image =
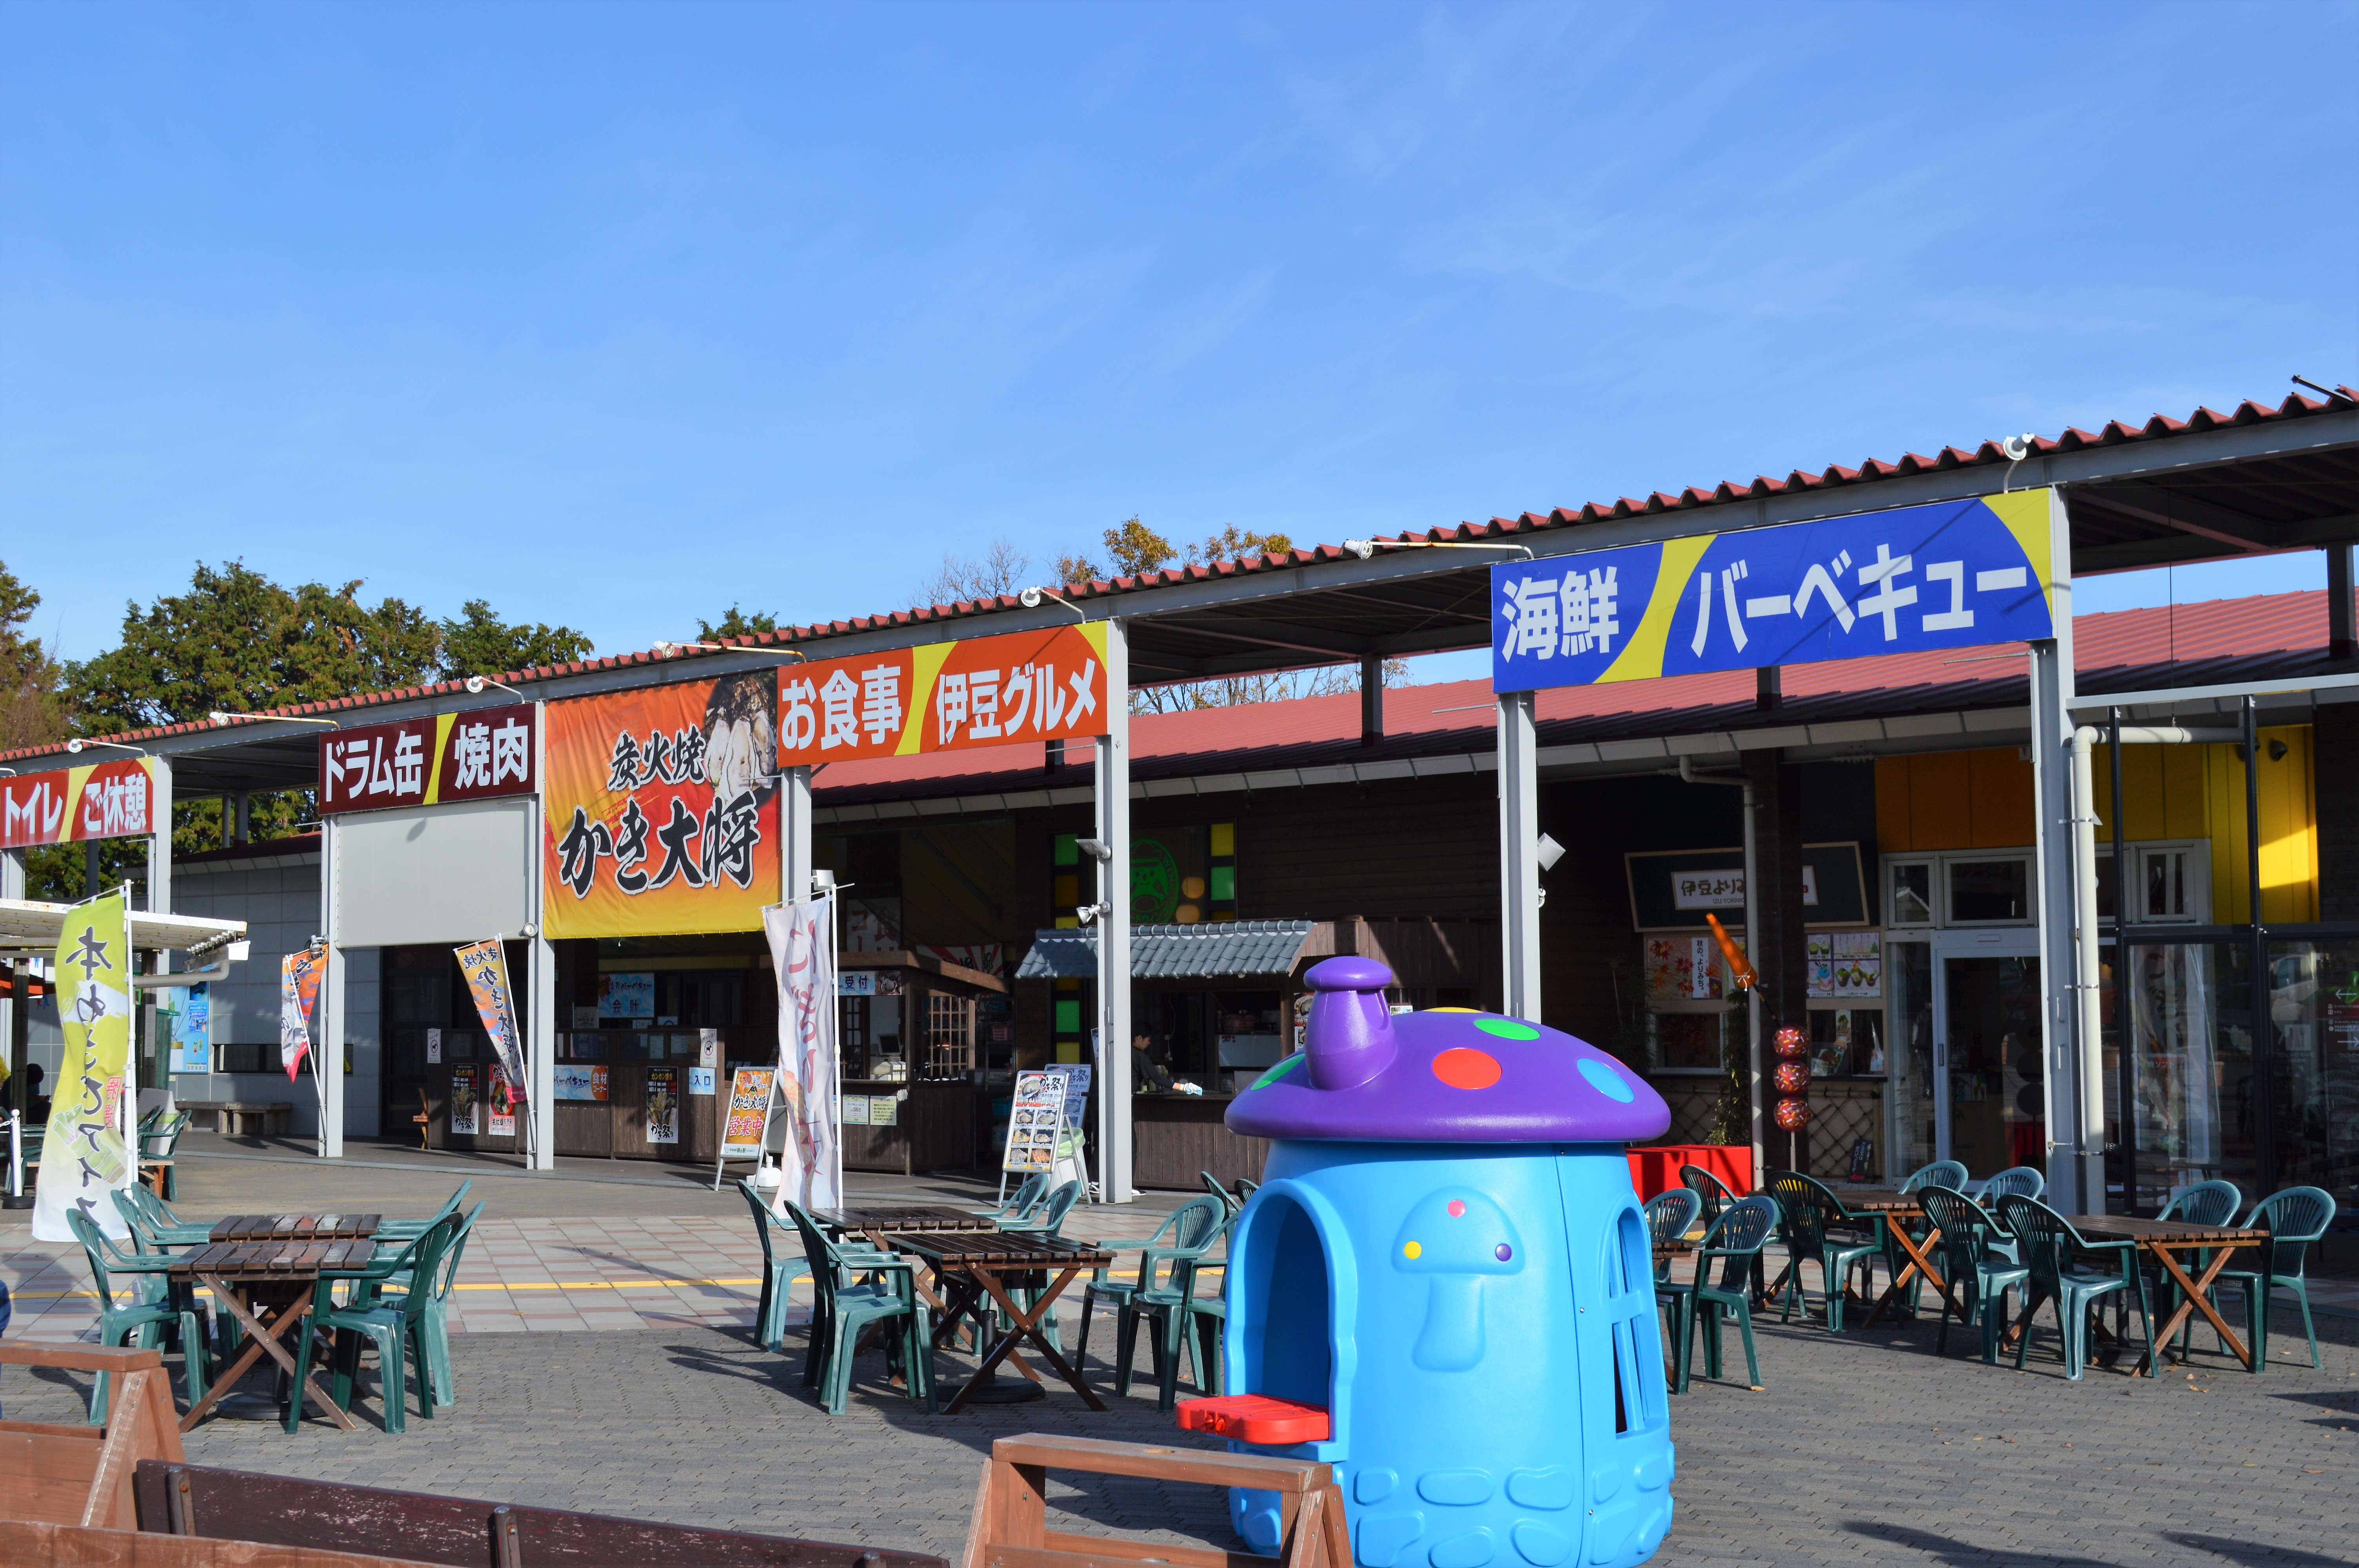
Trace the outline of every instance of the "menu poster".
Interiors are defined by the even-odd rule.
[[[1091,1064],[1063,1064],[1048,1066],[1042,1070],[1062,1077],[1066,1083],[1063,1108],[1063,1142],[1071,1142],[1079,1139],[1086,1119],[1086,1107],[1093,1069]]]
[[[1051,1167],[1064,1122],[1070,1071],[1035,1069],[1016,1073],[1002,1170],[1019,1173],[1046,1172]]]
[[[557,1100],[573,1102],[605,1102],[608,1098],[608,1068],[604,1064],[559,1063],[554,1065],[554,1094]]]
[[[723,1158],[757,1159],[763,1150],[767,1115],[774,1094],[777,1068],[737,1068],[732,1075],[730,1095],[723,1133]]]
[[[1810,997],[1852,1000],[1877,1000],[1881,998],[1882,932],[1871,930],[1810,934],[1806,935],[1806,962],[1808,968],[1808,993]]]
[[[449,1112],[450,1132],[453,1135],[474,1136],[478,1131],[478,1095],[476,1069],[471,1065],[453,1067]]]
[[[679,1141],[679,1126],[680,1108],[679,1068],[672,1065],[652,1065],[648,1068],[646,1104],[646,1135],[649,1144],[677,1144]]]
[[[515,1098],[502,1065],[495,1063],[489,1065],[489,1108],[488,1127],[490,1136],[514,1137],[516,1130],[514,1110]]]
[[[209,984],[201,982],[167,993],[177,999],[168,1011],[170,1019],[170,1071],[174,1073],[211,1073],[212,1060]]]

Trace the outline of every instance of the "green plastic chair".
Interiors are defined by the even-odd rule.
[[[2025,1165],[2003,1170],[1982,1184],[1977,1191],[1969,1195],[1986,1208],[2004,1195],[2018,1195],[2044,1199],[2045,1175],[2036,1167]]]
[[[1024,1218],[1043,1201],[1047,1194],[1049,1178],[1047,1173],[1036,1171],[1027,1174],[1014,1194],[997,1206],[970,1211],[999,1220],[1004,1228],[1006,1222]]]
[[[1917,1194],[1933,1227],[1940,1232],[1939,1249],[1947,1283],[1936,1347],[1937,1357],[1945,1353],[1947,1333],[1953,1312],[1963,1325],[1979,1325],[1984,1363],[1995,1366],[2006,1319],[2005,1298],[2008,1289],[2026,1289],[2029,1271],[2016,1257],[1997,1251],[1993,1239],[1998,1225],[1976,1201],[1942,1185],[1928,1185]]]
[[[1689,1391],[1695,1330],[1704,1328],[1705,1376],[1717,1380],[1722,1375],[1722,1332],[1724,1319],[1737,1323],[1747,1362],[1749,1387],[1762,1385],[1751,1321],[1752,1281],[1762,1249],[1779,1229],[1779,1204],[1771,1196],[1753,1195],[1730,1202],[1712,1224],[1696,1255],[1696,1270],[1690,1282],[1663,1281],[1657,1285],[1658,1300],[1671,1308],[1674,1354],[1673,1392]],[[1720,1276],[1716,1284],[1712,1278],[1714,1260],[1719,1260]]]
[[[1224,1392],[1222,1354],[1225,1327],[1225,1302],[1222,1295],[1190,1297],[1190,1314],[1195,1327],[1194,1345],[1199,1386],[1215,1397]]]
[[[151,1192],[144,1184],[134,1184],[131,1187],[114,1190],[112,1196],[119,1213],[123,1216],[140,1251],[162,1251],[169,1248],[201,1246],[210,1242],[211,1226],[180,1220],[165,1201]]]
[[[309,1374],[316,1335],[323,1331],[333,1335],[332,1398],[340,1409],[350,1411],[363,1348],[373,1346],[377,1353],[385,1429],[389,1434],[405,1432],[409,1368],[416,1367],[420,1415],[432,1420],[435,1405],[426,1319],[441,1261],[468,1221],[449,1214],[388,1256],[378,1258],[358,1270],[321,1271],[309,1324],[297,1330],[296,1368],[284,1422],[288,1433],[298,1430],[303,1404],[302,1385]],[[342,1306],[332,1304],[332,1291],[339,1281],[352,1284],[352,1298]],[[387,1286],[399,1287],[399,1294],[383,1294]]]
[[[763,1256],[764,1272],[756,1314],[756,1336],[758,1348],[782,1351],[791,1282],[796,1277],[808,1277],[811,1271],[808,1257],[786,1254],[777,1242],[788,1239],[800,1243],[799,1235],[792,1222],[774,1213],[757,1190],[742,1178],[736,1184],[753,1213]]]
[[[1929,1185],[1940,1185],[1955,1191],[1963,1189],[1970,1179],[1966,1166],[1958,1161],[1935,1161],[1919,1169],[1902,1180],[1897,1190],[1904,1195],[1915,1193]]]
[[[1043,1204],[1024,1218],[1001,1222],[999,1228],[1004,1232],[1018,1232],[1055,1237],[1060,1233],[1061,1227],[1081,1193],[1082,1183],[1069,1180],[1056,1188]]]
[[[2019,1243],[2027,1277],[2025,1309],[2018,1322],[2017,1369],[2024,1368],[2030,1342],[2030,1325],[2041,1303],[2054,1303],[2062,1341],[2061,1351],[2069,1379],[2080,1380],[2087,1357],[2088,1325],[2094,1303],[2114,1292],[2135,1289],[2154,1374],[2158,1376],[2159,1347],[2153,1344],[2153,1324],[2144,1274],[2137,1266],[2135,1244],[2129,1241],[2092,1243],[2081,1236],[2065,1217],[2037,1200],[2011,1195],[1999,1199],[2001,1217]],[[2076,1267],[2077,1256],[2083,1251],[2113,1251],[2122,1260],[2115,1273],[2094,1273]]]
[[[104,1346],[157,1347],[167,1326],[179,1329],[187,1395],[191,1404],[201,1398],[210,1381],[209,1329],[204,1307],[190,1296],[176,1300],[166,1275],[172,1260],[162,1254],[125,1254],[83,1209],[69,1208],[65,1217],[90,1265],[100,1306],[99,1343]],[[95,1376],[88,1413],[89,1425],[103,1425],[108,1407],[108,1373]],[[116,1305],[117,1274],[132,1276],[130,1305]]]
[[[2223,1268],[2214,1285],[2236,1284],[2243,1289],[2256,1373],[2266,1367],[2269,1300],[2277,1289],[2291,1291],[2299,1303],[2314,1368],[2322,1369],[2307,1290],[2306,1261],[2308,1245],[2321,1238],[2336,1215],[2333,1195],[2312,1185],[2282,1190],[2256,1205],[2244,1227],[2267,1230],[2272,1240],[2255,1249],[2239,1249],[2237,1261],[2256,1252],[2261,1267],[2251,1269]]]
[[[831,1241],[806,1210],[789,1202],[785,1206],[803,1238],[816,1297],[802,1383],[819,1390],[822,1406],[829,1414],[842,1414],[848,1401],[855,1348],[863,1333],[871,1326],[899,1321],[902,1332],[885,1342],[888,1365],[898,1359],[908,1396],[932,1413],[937,1406],[930,1370],[929,1314],[915,1292],[915,1260],[875,1249],[850,1247]]]
[[[1853,1269],[1863,1271],[1864,1294],[1873,1295],[1874,1262],[1887,1248],[1880,1217],[1852,1217],[1831,1190],[1811,1177],[1791,1171],[1772,1171],[1767,1184],[1768,1195],[1776,1199],[1779,1213],[1778,1238],[1789,1254],[1787,1267],[1767,1290],[1772,1296],[1784,1288],[1780,1322],[1788,1322],[1798,1301],[1802,1303],[1807,1322],[1807,1303],[1802,1291],[1802,1265],[1815,1261],[1821,1269],[1829,1331],[1843,1332],[1845,1289]],[[1863,1238],[1855,1234],[1863,1227],[1868,1233]]]
[[[427,1387],[433,1403],[439,1408],[456,1403],[455,1379],[451,1357],[448,1326],[449,1300],[457,1283],[464,1250],[475,1223],[487,1205],[480,1202],[461,1220],[459,1229],[441,1260],[429,1284],[430,1295],[424,1307],[424,1326],[428,1351]]]
[[[1208,1171],[1200,1171],[1201,1182],[1210,1195],[1220,1200],[1232,1217],[1242,1209],[1244,1202],[1243,1196],[1234,1193],[1222,1185],[1218,1179]]]
[[[143,1122],[139,1136],[142,1161],[169,1161],[173,1159],[178,1141],[190,1123],[190,1113],[181,1112],[168,1119],[157,1119],[152,1127]],[[167,1164],[164,1169],[162,1196],[167,1200],[177,1200],[177,1166]]]
[[[1130,1385],[1138,1328],[1144,1324],[1151,1329],[1158,1410],[1168,1411],[1176,1408],[1179,1367],[1182,1351],[1189,1346],[1196,1322],[1197,1282],[1200,1271],[1223,1266],[1208,1256],[1234,1217],[1223,1214],[1212,1229],[1189,1255],[1171,1257],[1164,1282],[1136,1290],[1119,1311],[1115,1392],[1126,1395]],[[1200,1395],[1214,1392],[1200,1351],[1194,1379]]]
[[[1708,1227],[1716,1222],[1725,1206],[1737,1201],[1737,1195],[1710,1170],[1692,1164],[1683,1164],[1679,1171],[1682,1186],[1697,1195],[1700,1205],[1700,1218]]]
[[[1683,1186],[1667,1191],[1647,1201],[1645,1206],[1651,1239],[1657,1243],[1683,1239],[1696,1222],[1703,1202],[1694,1191]],[[1657,1264],[1655,1273],[1658,1282],[1668,1279],[1672,1260],[1666,1258]]]
[[[456,1213],[472,1186],[472,1177],[464,1180],[435,1213],[423,1219],[381,1219],[373,1238],[381,1243],[401,1243],[415,1239],[435,1225]]]
[[[1226,1204],[1209,1195],[1190,1199],[1170,1214],[1141,1249],[1136,1274],[1129,1281],[1108,1279],[1109,1268],[1100,1268],[1084,1289],[1081,1324],[1074,1362],[1077,1368],[1084,1363],[1095,1306],[1101,1300],[1114,1303],[1117,1312],[1118,1343],[1128,1348],[1136,1325],[1128,1318],[1134,1300],[1141,1290],[1158,1288],[1163,1269],[1174,1261],[1197,1259],[1227,1221]],[[1127,1357],[1118,1372],[1120,1391],[1128,1391]]]

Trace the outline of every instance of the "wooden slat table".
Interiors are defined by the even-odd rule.
[[[261,1355],[267,1354],[293,1379],[296,1357],[281,1340],[289,1331],[309,1332],[309,1314],[322,1270],[358,1271],[373,1260],[376,1244],[365,1237],[302,1239],[290,1236],[284,1239],[220,1240],[174,1258],[168,1273],[175,1281],[207,1286],[216,1303],[243,1324],[251,1339],[244,1353],[219,1377],[179,1422],[179,1431],[190,1431],[215,1404],[234,1388]],[[306,1397],[315,1399],[340,1429],[356,1430],[356,1423],[326,1395],[313,1372],[306,1372],[301,1387],[289,1392],[299,1409]]]
[[[995,1218],[949,1207],[924,1206],[869,1207],[840,1207],[814,1209],[811,1217],[822,1226],[840,1232],[916,1234],[962,1231],[994,1232],[998,1228]]]
[[[1897,1303],[1912,1275],[1921,1272],[1933,1287],[1946,1295],[1949,1287],[1931,1260],[1941,1232],[1930,1227],[1921,1241],[1909,1236],[1907,1220],[1924,1217],[1918,1196],[1893,1189],[1859,1189],[1832,1188],[1849,1213],[1882,1217],[1886,1232],[1909,1260],[1877,1299],[1861,1328],[1872,1327],[1887,1309]]]
[[[1113,1252],[1086,1243],[1032,1233],[941,1231],[891,1236],[890,1246],[926,1260],[951,1300],[936,1324],[932,1345],[939,1349],[954,1335],[960,1318],[971,1315],[987,1331],[986,1299],[1006,1315],[1012,1326],[985,1351],[975,1373],[944,1408],[944,1413],[958,1413],[990,1379],[1002,1359],[1013,1358],[1025,1376],[1039,1380],[1016,1349],[1027,1339],[1094,1411],[1106,1408],[1038,1327],[1049,1306],[1078,1273],[1113,1262]],[[1028,1311],[1019,1308],[1009,1294],[1006,1276],[1038,1272],[1048,1281]]]
[[[2159,1347],[2169,1343],[2195,1310],[2200,1310],[2250,1372],[2260,1370],[2251,1351],[2229,1326],[2209,1299],[2209,1290],[2238,1248],[2260,1245],[2271,1239],[2267,1232],[2116,1216],[2071,1216],[2067,1219],[2083,1238],[2093,1242],[2126,1242],[2156,1258],[2164,1272],[2175,1281],[2185,1298],[2165,1325],[2160,1326],[2133,1372],[2159,1378]],[[2174,1253],[2216,1249],[2218,1253],[2199,1279],[2190,1276]]]
[[[320,1240],[373,1237],[381,1220],[380,1215],[239,1215],[227,1217],[212,1226],[211,1241]]]

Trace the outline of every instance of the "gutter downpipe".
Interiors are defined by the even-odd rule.
[[[1760,929],[1756,866],[1754,784],[1746,778],[1724,778],[1694,773],[1690,757],[1680,757],[1676,773],[1684,783],[1741,788],[1742,792],[1745,930],[1748,948],[1758,944]],[[1758,984],[1747,990],[1749,1122],[1756,1186],[1762,1179],[1766,1152],[1761,1069],[1762,1029],[1762,1001]]]

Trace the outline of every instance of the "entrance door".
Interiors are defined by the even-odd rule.
[[[2003,932],[1943,932],[1934,942],[1934,1090],[1938,1158],[1961,1161],[1978,1180],[2017,1164],[2046,1165],[2046,1140],[2041,1014],[2043,997],[2035,931],[2013,930]]]

